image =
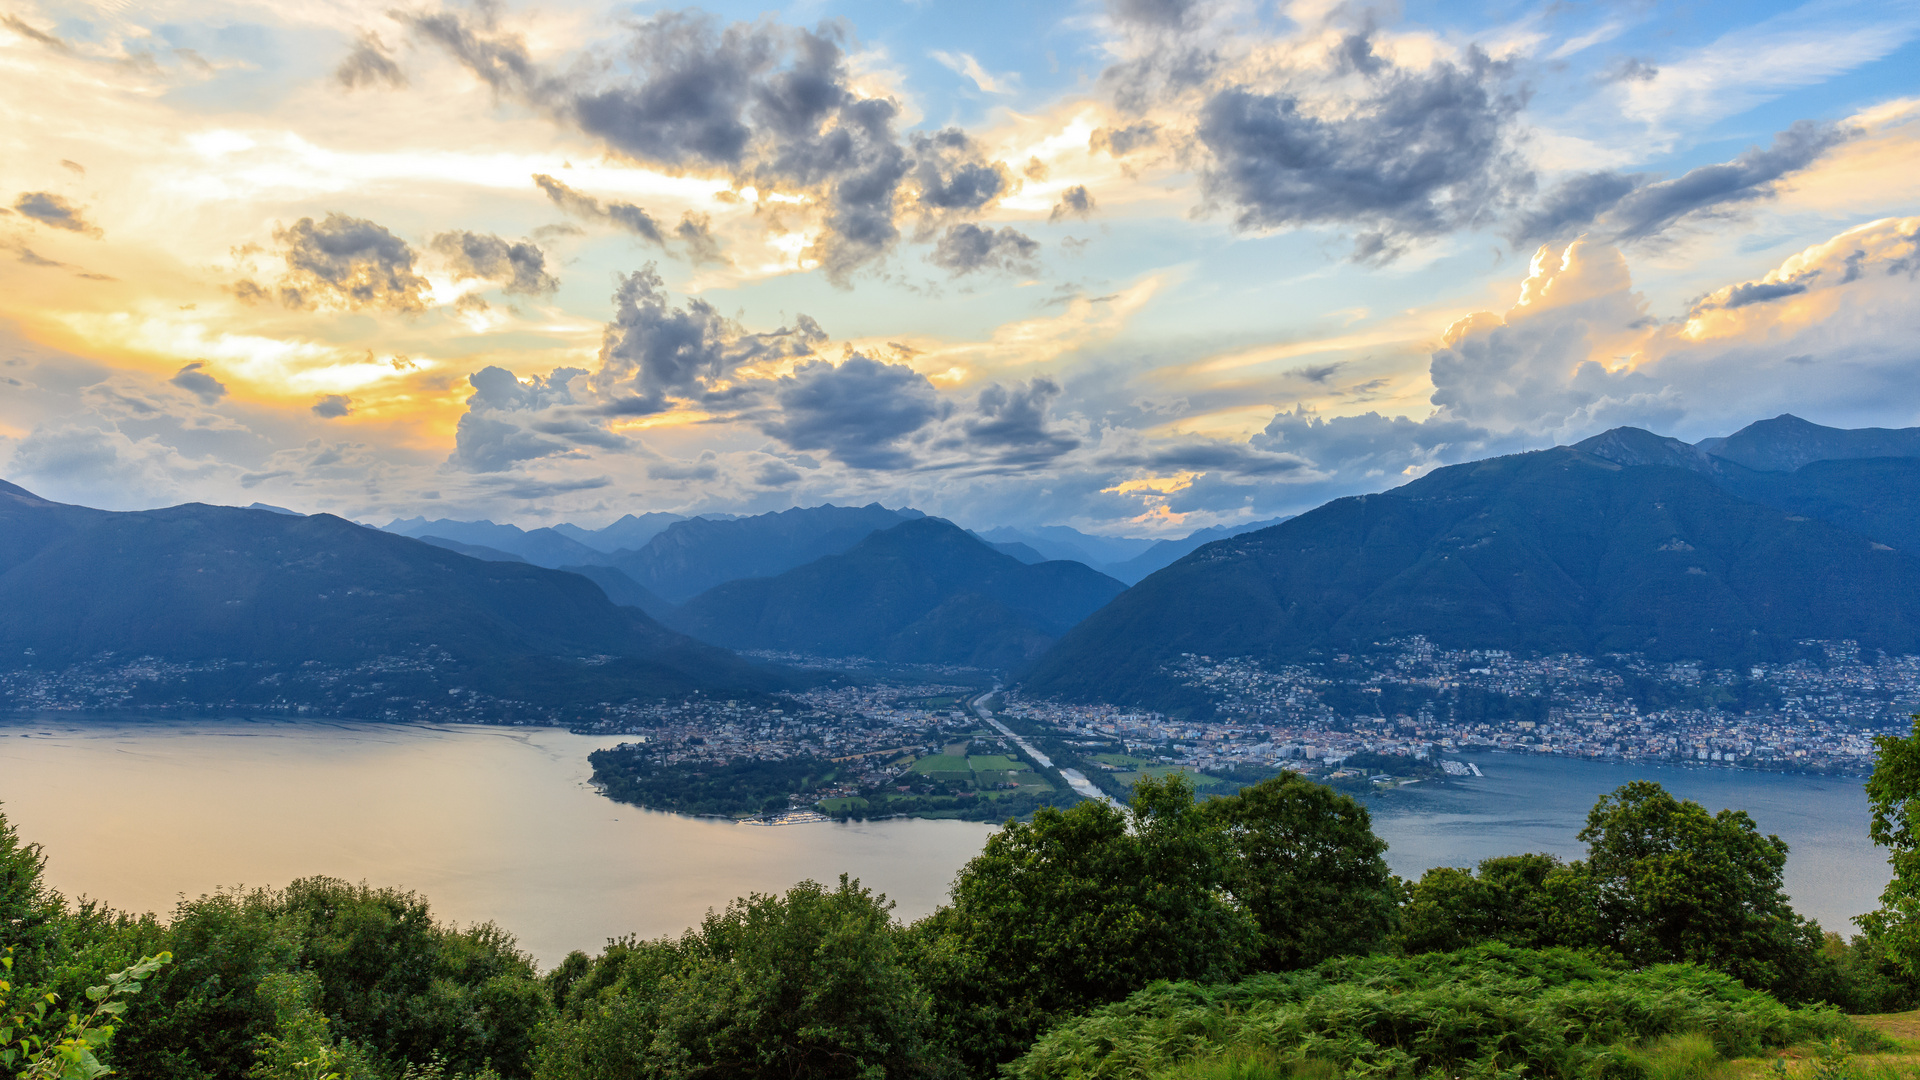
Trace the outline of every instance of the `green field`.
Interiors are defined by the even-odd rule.
[[[1122,754],[1103,753],[1092,756],[1095,761],[1125,769],[1136,771],[1144,767],[1151,767],[1154,763],[1150,760]]]

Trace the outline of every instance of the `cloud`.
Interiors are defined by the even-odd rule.
[[[1086,185],[1074,185],[1064,190],[1059,201],[1052,209],[1049,216],[1049,222],[1054,223],[1071,216],[1076,216],[1086,220],[1097,206]]]
[[[1012,190],[1015,182],[1010,171],[1003,163],[987,161],[971,138],[959,128],[947,128],[930,134],[918,134],[912,137],[913,164],[911,175],[916,191],[916,202],[921,211],[931,217],[978,213]]]
[[[1109,0],[1107,7],[1110,14],[1116,22],[1160,29],[1180,29],[1190,26],[1195,19],[1199,4],[1196,0]]]
[[[353,50],[335,69],[335,79],[349,90],[381,83],[395,90],[408,85],[408,79],[379,37],[371,31],[364,31],[360,35]]]
[[[1699,167],[1671,180],[1659,180],[1649,174],[1624,174],[1612,171],[1594,172],[1568,179],[1545,195],[1538,206],[1518,218],[1513,232],[1516,244],[1550,240],[1592,226],[1614,242],[1645,242],[1684,222],[1726,215],[1729,210],[1774,197],[1782,179],[1815,163],[1825,152],[1855,136],[1853,129],[1804,120],[1777,134],[1769,148],[1752,147],[1731,161]]]
[[[563,436],[581,434],[589,425],[579,425],[579,430],[567,431],[565,423],[553,424],[555,407],[575,404],[569,383],[586,372],[568,368],[556,369],[544,378],[535,374],[523,382],[510,371],[490,365],[468,377],[474,392],[467,400],[468,412],[461,417],[456,428],[455,449],[449,460],[458,467],[475,472],[501,472],[521,462],[574,452],[576,442]],[[607,432],[596,430],[588,438],[598,440],[607,438]]]
[[[1036,274],[1039,243],[1006,225],[996,231],[989,227],[964,223],[948,227],[929,259],[957,277],[983,270],[993,270],[1024,274]]]
[[[650,463],[647,468],[648,478],[684,482],[688,481],[711,482],[719,477],[718,456],[711,450],[705,450],[695,460],[689,461],[674,459]]]
[[[792,326],[754,334],[724,316],[706,300],[692,299],[681,310],[672,308],[659,275],[651,266],[622,278],[614,296],[615,314],[604,330],[599,367],[588,380],[611,414],[638,415],[666,410],[670,397],[696,398],[713,393],[742,366],[758,363],[785,363],[811,356],[826,340],[826,334],[810,317],[799,315]]]
[[[81,211],[59,195],[46,192],[22,193],[12,206],[15,211],[48,227],[79,233],[97,238],[102,234],[100,229],[86,221]]]
[[[1134,124],[1118,128],[1096,128],[1089,137],[1089,152],[1105,152],[1116,159],[1125,157],[1136,151],[1156,144],[1159,140],[1159,126],[1149,121],[1141,121]]]
[[[824,361],[809,361],[778,380],[775,395],[780,411],[760,421],[761,430],[797,451],[818,450],[837,461],[858,469],[896,470],[912,467],[913,459],[899,441],[947,414],[950,407],[926,378],[905,365],[887,364],[856,354],[837,366]]]
[[[62,53],[71,53],[72,49],[68,42],[49,32],[38,30],[12,14],[0,15],[0,23],[21,36]]]
[[[499,30],[485,17],[472,23],[454,12],[404,16],[416,34],[441,46],[502,95],[510,95],[602,141],[613,153],[638,162],[675,170],[714,170],[761,189],[814,194],[823,231],[808,253],[837,285],[890,251],[900,235],[893,218],[896,192],[910,165],[893,127],[900,111],[894,101],[858,94],[839,29],[830,24],[812,32],[765,21],[724,26],[698,11],[664,12],[632,24],[620,45],[555,76],[540,69],[519,38]]]
[[[331,212],[318,226],[311,218],[303,218],[290,227],[276,228],[274,235],[287,269],[274,292],[248,279],[231,286],[236,297],[251,304],[276,296],[284,306],[295,309],[343,308],[348,310],[379,309],[408,313],[423,311],[431,288],[427,280],[414,272],[416,255],[409,245],[375,222]]]
[[[928,54],[935,61],[972,81],[982,92],[992,94],[1007,94],[1013,92],[1013,84],[1018,78],[1014,76],[995,76],[985,70],[973,55],[935,50]]]
[[[206,366],[204,362],[196,361],[183,366],[168,382],[193,394],[204,404],[214,404],[227,394],[227,387],[204,370]]]
[[[1050,378],[1038,377],[1006,387],[996,383],[981,390],[968,414],[959,423],[970,458],[987,457],[1002,465],[1037,465],[1047,463],[1081,446],[1081,440],[1072,433],[1053,427],[1048,416],[1051,403],[1061,395],[1062,387]]]
[[[326,419],[341,418],[351,414],[353,410],[351,399],[347,395],[337,394],[323,395],[310,409],[316,415]]]
[[[555,205],[565,212],[583,219],[605,221],[664,249],[668,242],[658,222],[644,209],[634,204],[616,201],[604,204],[598,199],[580,192],[549,175],[535,174],[533,179]]]
[[[1529,188],[1532,176],[1512,144],[1511,127],[1524,98],[1503,90],[1509,69],[1472,48],[1462,64],[1439,61],[1424,71],[1408,71],[1377,63],[1364,72],[1367,93],[1345,114],[1328,114],[1295,95],[1229,87],[1214,94],[1201,109],[1198,136],[1213,158],[1201,175],[1208,202],[1232,209],[1236,227],[1251,231],[1328,224],[1360,228],[1353,257],[1378,263],[1392,259],[1412,241],[1491,221]]]
[[[560,283],[546,271],[545,256],[539,247],[528,241],[511,242],[491,234],[480,234],[464,231],[440,233],[432,239],[430,246],[450,264],[456,281],[479,279],[501,282],[504,293],[532,295],[554,292]]]

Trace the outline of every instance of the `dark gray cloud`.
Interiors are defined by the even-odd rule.
[[[495,29],[484,14],[475,21],[444,11],[403,17],[418,35],[443,47],[501,94],[512,95],[599,139],[612,151],[635,161],[677,169],[711,168],[763,189],[805,189],[821,196],[825,231],[811,253],[834,283],[845,284],[852,273],[888,253],[900,236],[894,221],[895,196],[910,164],[894,130],[899,108],[891,101],[855,95],[839,28],[827,23],[814,32],[763,21],[722,26],[706,13],[666,12],[630,25],[622,46],[557,76],[541,72],[518,38]]]
[[[1345,365],[1346,361],[1336,361],[1331,363],[1304,366],[1300,368],[1289,370],[1286,374],[1317,384],[1324,384]]]
[[[96,237],[101,236],[101,230],[86,220],[80,209],[59,195],[47,192],[27,192],[18,196],[13,206],[14,211],[50,227]]]
[[[1089,137],[1089,150],[1096,152],[1104,151],[1114,158],[1122,158],[1138,150],[1156,144],[1159,138],[1159,126],[1149,121],[1142,121],[1125,127],[1095,129]]]
[[[612,414],[637,415],[662,411],[670,406],[669,397],[698,398],[712,391],[740,367],[750,363],[804,358],[826,342],[826,334],[813,319],[800,314],[791,327],[751,334],[701,298],[689,300],[684,308],[674,309],[657,273],[651,266],[622,278],[614,296],[615,313],[604,332],[599,367],[590,380]]]
[[[667,247],[667,240],[657,220],[644,209],[634,204],[616,201],[604,203],[592,196],[579,192],[553,177],[545,174],[534,174],[533,180],[562,211],[584,219],[605,221],[663,248]]]
[[[312,412],[322,418],[333,419],[348,416],[353,411],[351,399],[347,395],[329,394],[321,397],[312,407]]]
[[[554,292],[560,283],[547,272],[544,252],[529,241],[508,241],[496,235],[457,231],[438,234],[431,240],[431,247],[451,264],[456,281],[478,279],[500,282],[504,293],[534,295]]]
[[[1201,109],[1198,136],[1213,158],[1201,177],[1209,202],[1232,209],[1239,229],[1262,230],[1324,224],[1358,227],[1354,257],[1373,262],[1390,260],[1410,241],[1493,220],[1531,186],[1531,175],[1512,145],[1511,124],[1525,99],[1505,89],[1508,67],[1471,48],[1463,64],[1440,62],[1419,73],[1381,66],[1365,79],[1370,93],[1351,113],[1336,117],[1317,115],[1295,96],[1231,87],[1214,94]]]
[[[247,279],[230,287],[236,297],[251,304],[276,296],[283,305],[295,309],[338,307],[350,309],[374,308],[410,313],[424,310],[430,283],[414,271],[416,255],[408,244],[377,223],[331,212],[321,224],[304,217],[290,227],[276,229],[274,235],[288,270],[274,291]]]
[[[532,501],[583,491],[597,490],[610,486],[612,480],[605,476],[573,480],[560,480],[550,481],[521,479],[505,480],[490,489],[495,493],[508,498]]]
[[[1592,226],[1615,242],[1648,241],[1683,222],[1721,216],[1746,205],[1772,197],[1781,179],[1812,164],[1833,147],[1854,136],[1854,131],[1836,125],[1804,120],[1777,134],[1770,148],[1753,147],[1731,161],[1696,168],[1674,179],[1663,180],[1650,173],[1594,172],[1575,177],[1555,187],[1516,222],[1513,237],[1516,243],[1551,242]]]
[[[901,440],[948,414],[949,407],[929,381],[906,365],[887,364],[856,354],[837,366],[821,360],[803,364],[790,376],[779,378],[775,395],[780,411],[760,422],[762,430],[796,450],[820,450],[835,460],[859,469],[897,470],[912,467],[913,456],[899,445]]]
[[[85,167],[79,163],[68,159],[63,159],[58,163],[63,167],[83,177],[87,174]]]
[[[358,38],[355,47],[335,69],[335,79],[347,89],[380,84],[396,89],[408,85],[407,77],[379,37],[371,31],[364,31]]]
[[[916,200],[923,211],[935,215],[979,213],[1013,189],[1012,175],[1004,164],[985,160],[978,148],[965,132],[957,128],[947,128],[931,134],[916,134],[911,141],[913,157],[912,175],[917,191]]]
[[[672,459],[651,463],[646,470],[650,479],[710,482],[719,476],[719,466],[717,456],[712,450],[705,450],[693,461]]]
[[[206,364],[200,360],[183,366],[168,382],[193,394],[204,404],[214,404],[226,395],[228,388],[205,370]]]
[[[1535,206],[1519,216],[1511,230],[1515,245],[1546,241],[1578,231],[1589,225],[1605,210],[1616,204],[1639,185],[1643,179],[1609,170],[1604,170],[1573,177],[1552,188]]]
[[[1062,393],[1061,386],[1049,378],[1039,377],[1007,387],[995,383],[981,390],[970,413],[959,423],[971,452],[985,454],[1001,464],[1044,464],[1081,446],[1080,439],[1049,424],[1049,405]]]
[[[1024,274],[1036,273],[1039,243],[1010,227],[1004,226],[998,230],[969,223],[949,226],[929,258],[933,263],[948,270],[956,277],[987,269]]]
[[[1049,223],[1057,222],[1067,217],[1076,216],[1084,219],[1088,218],[1096,207],[1096,202],[1085,185],[1075,185],[1064,190],[1059,201],[1052,209],[1049,216]]]
[[[1116,21],[1125,24],[1133,24],[1156,29],[1184,29],[1194,22],[1199,6],[1198,0],[1108,0],[1108,10]]]
[[[1829,149],[1852,137],[1855,132],[1835,125],[1802,120],[1776,135],[1771,148],[1751,148],[1730,162],[1696,168],[1675,179],[1643,185],[1621,199],[1609,212],[1609,221],[1619,239],[1628,241],[1648,238],[1687,218],[1708,215],[1727,207],[1772,197],[1776,181],[1813,163]]]
[[[1207,440],[1147,447],[1106,456],[1107,464],[1140,467],[1159,472],[1188,471],[1244,477],[1269,477],[1285,475],[1311,468],[1311,462],[1294,454],[1267,451],[1246,443]]]
[[[1808,290],[1807,278],[1777,282],[1749,282],[1733,287],[1722,307],[1733,309],[1804,293]]]
[[[568,454],[574,450],[574,442],[563,437],[567,431],[541,431],[528,422],[557,407],[575,404],[569,384],[584,371],[561,367],[543,378],[535,374],[523,383],[511,371],[491,365],[468,377],[474,392],[467,400],[468,412],[461,417],[456,428],[456,444],[450,462],[473,472],[502,472],[523,461]]]
[[[66,41],[49,32],[38,30],[12,14],[0,15],[0,23],[23,37],[63,53],[72,53],[72,48]]]
[[[783,461],[776,459],[770,459],[757,466],[751,475],[752,483],[762,487],[783,487],[799,481],[802,477],[801,473]]]

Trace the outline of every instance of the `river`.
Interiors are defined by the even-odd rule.
[[[28,839],[46,845],[51,883],[69,896],[89,895],[119,907],[166,912],[180,898],[230,886],[280,885],[298,876],[322,875],[418,890],[444,919],[498,922],[546,966],[575,949],[597,950],[609,936],[676,934],[734,896],[849,873],[897,901],[901,918],[919,917],[941,902],[954,875],[994,829],[974,822],[911,821],[759,827],[645,811],[611,802],[588,787],[587,752],[615,741],[551,729],[279,721],[93,721],[63,717],[0,723],[0,807]],[[1858,781],[1697,769],[1638,767],[1536,756],[1474,755],[1485,775],[1368,796],[1394,871],[1413,877],[1432,865],[1466,865],[1489,855],[1538,850],[1578,857],[1576,834],[1595,798],[1631,778],[1652,778],[1712,809],[1740,807],[1791,844],[1786,885],[1800,911],[1835,929],[1874,906],[1888,871],[1866,835],[1867,807]]]

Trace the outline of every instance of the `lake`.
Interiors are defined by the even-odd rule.
[[[595,951],[611,936],[676,934],[737,895],[780,890],[806,877],[829,882],[845,871],[897,901],[902,918],[919,917],[941,902],[954,875],[994,829],[974,822],[910,821],[758,827],[644,811],[605,800],[588,786],[587,753],[618,738],[576,736],[556,729],[279,721],[93,721],[63,718],[0,722],[0,805],[26,838],[46,845],[52,885],[127,908],[166,912],[178,899],[233,885],[281,885],[296,877],[320,874],[418,890],[444,919],[498,922],[549,967],[573,948]],[[1639,767],[1535,756],[1487,754],[1470,757],[1486,775],[1439,786],[1419,785],[1368,797],[1391,864],[1400,875],[1524,850],[1579,856],[1575,836],[1595,798],[1631,778],[1650,777],[1714,810],[1733,805],[1791,844],[1786,885],[1800,911],[1842,931],[1851,916],[1873,908],[1888,870],[1866,835],[1867,809],[1860,782],[1704,769]]]

